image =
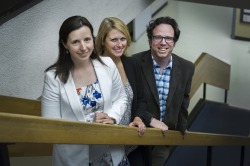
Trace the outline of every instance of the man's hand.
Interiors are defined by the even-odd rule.
[[[168,126],[164,123],[154,118],[153,117],[150,123],[150,126],[156,128],[163,130],[162,131],[163,136],[165,136],[168,129]]]

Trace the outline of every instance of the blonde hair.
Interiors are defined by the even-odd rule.
[[[127,47],[125,48],[124,55],[128,54],[127,53],[127,48],[130,46],[131,42],[131,37],[127,26],[124,22],[119,19],[115,17],[108,17],[104,19],[103,20],[100,25],[96,39],[96,49],[98,53],[98,54],[102,55],[104,52],[105,51],[104,44],[106,38],[108,33],[113,29],[115,29],[119,31],[124,34],[127,40]]]

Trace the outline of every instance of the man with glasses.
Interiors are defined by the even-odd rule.
[[[189,97],[192,79],[194,72],[194,64],[176,55],[172,52],[179,38],[180,32],[177,22],[172,17],[161,17],[151,21],[147,27],[147,34],[150,47],[148,51],[141,52],[133,55],[138,61],[141,66],[142,74],[148,107],[148,112],[150,112],[152,116],[147,118],[154,119],[158,119],[167,125],[169,130],[177,130],[184,134],[186,133],[187,119],[188,115]],[[152,166],[163,166],[169,154],[169,146],[152,146]]]

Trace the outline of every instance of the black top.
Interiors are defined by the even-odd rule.
[[[137,116],[141,118],[147,127],[148,126],[149,126],[151,118],[153,117],[152,114],[147,111],[147,104],[144,91],[143,83],[140,66],[139,63],[137,63],[136,59],[132,57],[127,57],[123,55],[121,58],[122,63],[128,79],[133,91],[133,97],[131,111],[131,120],[132,120]]]

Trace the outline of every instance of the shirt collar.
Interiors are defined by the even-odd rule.
[[[167,69],[172,69],[173,59],[172,58],[172,54],[171,54],[168,66],[164,67]],[[153,67],[156,68],[160,68],[160,67],[155,60],[153,56],[154,55],[151,55],[153,62]]]

